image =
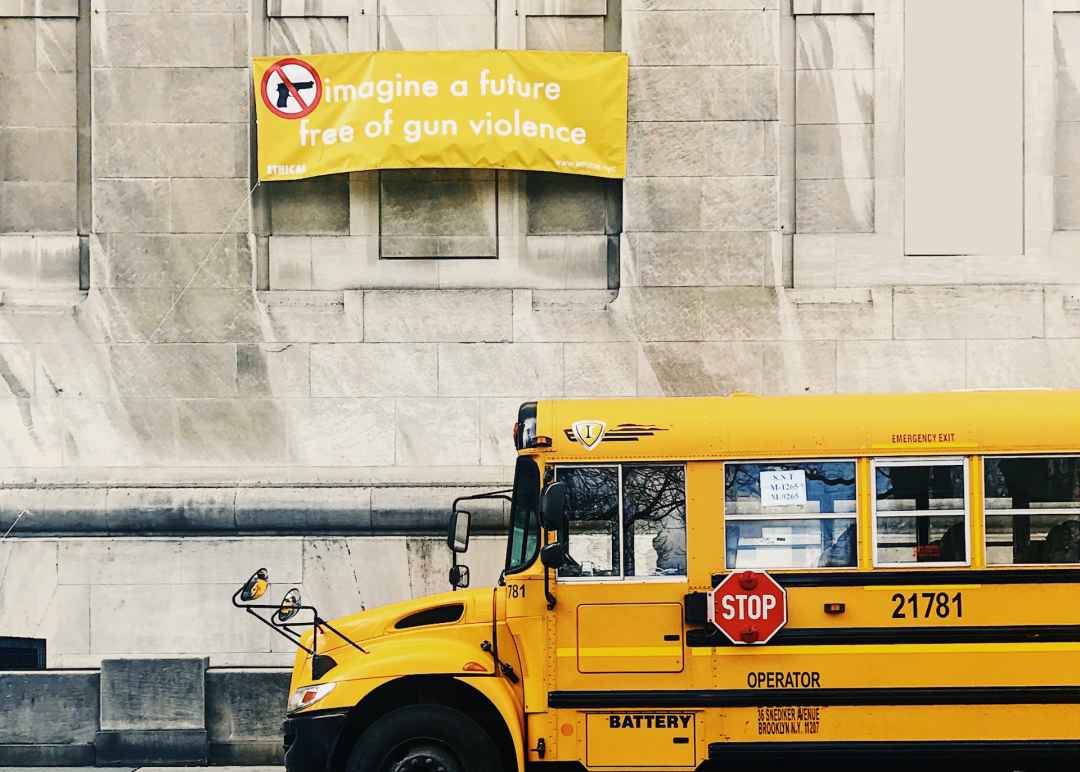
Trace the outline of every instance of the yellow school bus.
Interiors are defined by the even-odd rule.
[[[754,397],[535,402],[522,405],[514,431],[518,455],[513,490],[492,493],[509,511],[505,570],[496,588],[466,589],[470,510],[483,501],[456,501],[449,534],[456,591],[326,621],[291,592],[267,622],[296,639],[298,649],[284,734],[288,772],[341,769],[348,772],[727,769],[735,765],[970,765],[1006,769],[1080,769],[1080,392],[1022,391],[883,396]],[[785,615],[768,634],[729,637],[713,588],[762,576],[782,591]],[[236,602],[256,614],[266,572],[238,591]]]

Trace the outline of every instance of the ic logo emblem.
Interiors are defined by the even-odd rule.
[[[606,429],[606,424],[602,421],[579,421],[572,424],[573,435],[577,440],[586,450],[591,451],[600,443],[604,436]]]

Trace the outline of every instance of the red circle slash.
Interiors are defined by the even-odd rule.
[[[321,78],[313,66],[308,63],[296,58],[286,58],[276,62],[265,72],[261,85],[261,96],[266,107],[275,115],[281,118],[291,120],[303,118],[311,114],[320,104],[323,93],[323,86]],[[296,112],[288,112],[278,107],[273,96],[267,91],[271,78],[274,74],[278,75],[288,94],[302,109]],[[300,91],[287,75],[284,68],[289,65],[296,65],[307,71],[313,81],[314,95],[309,102],[302,97]]]

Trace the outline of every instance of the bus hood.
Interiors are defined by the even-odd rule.
[[[351,644],[341,636],[361,646],[373,640],[436,625],[490,623],[492,619],[492,588],[488,587],[446,593],[384,606],[328,621],[341,635],[323,627],[318,636],[318,654],[329,654]],[[310,650],[315,633],[309,629],[301,638],[302,645]]]

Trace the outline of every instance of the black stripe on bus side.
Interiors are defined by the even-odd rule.
[[[555,691],[549,693],[548,700],[550,708],[591,709],[685,708],[734,708],[780,706],[862,706],[1080,704],[1080,686],[1036,686],[1032,687],[968,687],[890,688],[735,690],[650,690],[628,691]]]
[[[1080,642],[1080,625],[1038,626],[927,627],[915,628],[784,628],[770,640],[769,647],[789,645],[852,645],[998,643],[1055,643]],[[692,647],[735,646],[720,630],[690,629],[686,634],[686,645]]]
[[[771,573],[772,578],[785,587],[792,588],[807,587],[833,587],[915,585],[1024,584],[1043,584],[1080,583],[1080,567],[1076,568],[975,570],[964,569],[942,570],[916,570],[861,572],[825,572]],[[717,586],[728,574],[713,574],[712,585]]]
[[[1070,740],[1003,741],[955,741],[797,742],[709,743],[709,761],[763,760],[764,755],[771,759],[810,755],[841,758],[870,757],[877,761],[887,759],[891,762],[896,759],[929,756],[938,761],[948,758],[963,758],[966,762],[973,756],[1001,758],[1017,756],[1051,758],[1080,754],[1080,742]]]

